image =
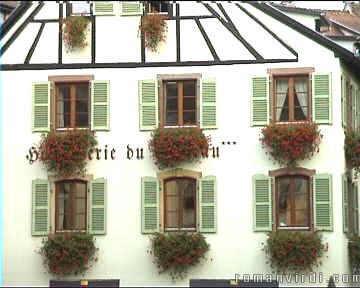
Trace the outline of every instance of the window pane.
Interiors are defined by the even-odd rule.
[[[190,81],[184,81],[183,84],[183,95],[186,96],[195,96],[196,94],[196,81],[192,80]]]
[[[76,126],[79,128],[85,128],[89,126],[88,123],[88,114],[86,113],[77,113],[76,116]]]
[[[184,111],[183,116],[184,120],[184,124],[190,125],[191,124],[196,124],[196,111],[194,110],[192,111]]]
[[[87,83],[76,84],[76,127],[82,127],[80,128],[88,127],[89,125],[88,117],[89,105],[88,101],[89,97],[89,87]]]
[[[86,222],[85,218],[86,220],[85,214],[77,214],[75,217],[74,231],[75,230],[86,230]]]
[[[165,112],[165,125],[177,125],[178,123],[178,95],[177,86],[176,82],[166,82],[165,87],[166,87]]]
[[[72,14],[89,14],[90,12],[90,4],[84,1],[71,1],[72,7]]]
[[[285,227],[290,225],[291,221],[291,213],[290,192],[290,181],[288,177],[282,177],[278,179],[277,192],[278,190],[278,205],[279,209],[278,213],[279,221],[279,226],[281,227]]]
[[[303,78],[299,79],[295,79],[295,83],[294,106],[295,112],[294,110],[294,115],[295,119],[293,120],[306,120],[308,116],[308,84],[307,79]]]
[[[60,86],[58,91],[57,100],[57,108],[56,106],[57,114],[57,127],[61,128],[65,128],[70,127],[70,109],[71,111],[70,104],[71,106],[70,99],[70,87],[68,86]]]
[[[196,207],[195,202],[196,192],[195,183],[196,182],[189,179],[185,179],[181,182],[179,183],[181,188],[183,192],[183,227],[186,228],[195,228],[196,226],[196,216],[195,212]]]
[[[295,177],[294,179],[295,197],[295,216],[294,225],[297,226],[307,226],[309,225],[308,218],[309,213],[308,208],[308,182],[306,178]]]
[[[196,98],[194,97],[184,97],[183,103],[185,111],[186,110],[196,110]]]
[[[71,209],[70,188],[70,184],[68,183],[59,183],[58,186],[57,202],[58,218],[58,225],[57,230],[67,230],[71,229]]]
[[[289,93],[288,86],[288,79],[277,79],[276,82],[276,121],[289,121],[289,96],[288,91]]]
[[[165,228],[174,228],[178,227],[179,219],[179,203],[178,192],[177,188],[176,181],[167,181],[165,184],[165,203],[166,207],[165,216]]]

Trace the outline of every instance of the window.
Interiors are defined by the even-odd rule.
[[[164,13],[168,14],[170,11],[170,6],[171,6],[168,1],[145,1],[144,6],[145,4],[145,11],[148,13]]]
[[[67,2],[67,7],[66,5],[67,11],[67,16],[71,16],[90,15],[90,5],[89,1],[69,1],[71,2]]]
[[[192,125],[196,125],[197,121],[197,108],[196,85],[196,80],[173,80],[169,81],[164,81],[163,84],[164,93],[163,114],[163,120],[164,126],[177,126]]]
[[[352,181],[348,175],[343,175],[343,203],[344,231],[350,235],[359,235],[359,222],[358,201],[358,185]]]
[[[87,226],[86,222],[87,216],[87,183],[83,181],[71,180],[62,181],[56,182],[55,187],[56,194],[55,205],[55,226],[56,232],[67,231],[86,231]]]
[[[310,101],[309,96],[309,79],[307,75],[296,75],[298,76],[275,77],[274,98],[274,107],[275,121],[278,122],[303,121],[309,119],[309,105]]]
[[[208,176],[202,177],[200,172],[198,172],[182,169],[175,169],[157,173],[157,177],[142,177],[141,181],[142,205],[141,216],[142,214],[142,233],[146,234],[151,233],[169,231],[196,231],[206,233],[215,233],[217,228],[216,213],[216,176]]]
[[[196,179],[188,178],[171,178],[164,181],[164,201],[165,205],[164,210],[164,216],[165,230],[196,229]]]
[[[80,82],[78,83],[62,83],[56,84],[56,103],[55,107],[56,111],[56,128],[89,128],[89,112],[90,108],[89,93],[89,83],[85,82]]]
[[[310,228],[310,185],[308,177],[300,175],[287,175],[276,178],[276,209],[277,211],[276,216],[277,220],[276,222],[278,228],[287,227],[303,227]]]

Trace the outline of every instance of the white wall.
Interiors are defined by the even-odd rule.
[[[322,266],[315,271],[322,272],[325,280],[333,273],[349,273],[347,262],[347,240],[342,231],[342,205],[341,176],[344,170],[343,143],[344,136],[341,126],[341,106],[340,63],[333,53],[250,6],[245,6],[260,18],[282,38],[287,40],[299,54],[299,63],[285,63],[195,67],[158,67],[123,69],[87,69],[20,71],[2,71],[3,116],[5,208],[5,256],[4,285],[48,285],[48,280],[54,278],[47,274],[41,264],[41,257],[34,252],[41,247],[41,237],[31,237],[31,180],[38,178],[47,178],[46,170],[38,163],[28,164],[25,158],[28,149],[41,138],[38,133],[31,133],[31,85],[33,81],[46,81],[51,75],[94,75],[96,80],[110,80],[110,132],[97,132],[99,147],[103,149],[106,143],[108,150],[116,149],[116,160],[93,160],[88,167],[88,173],[96,177],[106,177],[108,182],[107,235],[96,237],[99,249],[99,262],[83,276],[70,278],[120,278],[123,286],[188,285],[189,278],[233,278],[235,274],[268,274],[272,271],[266,263],[261,243],[266,240],[266,233],[253,233],[252,190],[251,176],[257,173],[267,174],[269,170],[280,168],[269,159],[258,140],[261,127],[250,128],[250,115],[251,75],[265,75],[268,68],[314,67],[316,72],[332,72],[333,112],[333,125],[320,125],[321,132],[324,136],[319,153],[311,160],[299,164],[305,168],[316,169],[316,173],[329,173],[333,175],[333,198],[334,232],[323,233],[325,242],[329,243],[329,250],[325,255]],[[150,244],[149,237],[141,234],[140,206],[141,202],[140,180],[142,176],[155,176],[158,171],[150,157],[147,144],[151,132],[139,132],[138,99],[138,79],[155,79],[158,74],[179,74],[183,73],[201,73],[203,78],[217,78],[217,113],[219,129],[204,131],[211,136],[213,145],[220,147],[220,158],[203,160],[200,164],[183,166],[192,170],[201,171],[203,175],[216,175],[218,188],[218,233],[205,235],[211,246],[207,261],[190,270],[189,277],[173,284],[167,274],[159,275],[151,257],[145,253]],[[126,160],[126,148],[128,144],[133,148],[145,148],[145,160]],[[221,141],[237,141],[237,146],[222,146]],[[198,47],[193,46],[194,54],[199,53]],[[191,33],[191,25],[186,32]],[[324,287],[327,283],[318,283]],[[222,39],[220,33],[218,41]]]

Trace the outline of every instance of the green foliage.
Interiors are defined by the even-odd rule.
[[[356,175],[358,175],[360,171],[360,132],[352,130],[348,130],[346,131],[345,132],[345,141],[344,145],[345,157],[348,168],[354,168],[356,172]]]
[[[261,130],[262,136],[260,139],[262,146],[267,148],[269,153],[275,161],[277,161],[280,165],[284,165],[290,167],[294,167],[297,165],[297,161],[312,158],[314,154],[319,152],[319,147],[322,137],[316,123],[310,122],[311,123],[279,124],[271,124],[266,126]]]
[[[97,144],[95,136],[90,132],[86,130],[72,130],[65,133],[58,133],[54,131],[42,135],[42,138],[38,146],[39,154],[39,159],[46,167],[48,171],[52,172],[61,177],[66,177],[80,175],[84,175],[86,171],[85,167],[87,162],[89,150],[94,148]]]
[[[169,272],[173,280],[178,279],[183,279],[189,267],[193,266],[199,263],[209,249],[209,245],[202,234],[198,233],[175,232],[173,233],[168,233],[164,234],[160,233],[155,233],[151,239],[152,245],[152,249],[149,253],[155,257],[155,263],[159,269],[159,274],[167,271]]]
[[[44,264],[50,274],[61,276],[83,274],[91,265],[95,261],[97,261],[96,256],[96,251],[98,250],[95,246],[93,236],[85,233],[66,233],[62,234],[49,234],[47,239],[43,239],[42,244],[43,244],[40,250],[40,254],[43,256]]]
[[[210,139],[210,137],[206,137],[203,133],[201,129],[193,127],[191,128],[159,128],[153,131],[149,143],[149,149],[155,161],[155,164],[161,169],[175,166],[181,163],[198,161],[202,157],[206,157],[208,150]]]
[[[279,230],[274,232],[269,233],[266,245],[265,245],[264,249],[270,263],[271,267],[281,273],[298,272],[311,272],[314,266],[317,267],[321,264],[320,260],[325,250],[325,247],[322,243],[321,235],[319,233]]]
[[[69,51],[71,51],[77,48],[84,48],[87,44],[85,40],[86,40],[86,30],[90,21],[84,16],[70,16],[66,18],[64,22],[65,24],[63,32],[63,38],[66,46]]]

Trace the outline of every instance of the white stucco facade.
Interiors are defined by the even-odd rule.
[[[267,69],[313,67],[315,72],[331,73],[331,102],[332,124],[320,125],[322,140],[319,153],[311,160],[300,162],[299,166],[332,175],[332,195],[333,231],[321,233],[328,247],[321,266],[314,271],[321,274],[324,282],[311,283],[307,280],[303,285],[325,286],[330,276],[334,274],[344,275],[350,273],[347,251],[347,236],[343,233],[342,190],[341,175],[345,172],[344,146],[344,133],[341,124],[341,76],[345,73],[359,90],[360,84],[353,73],[342,66],[339,58],[335,57],[333,52],[249,4],[241,4],[273,31],[298,53],[298,61],[278,63],[184,66],[118,68],[32,69],[1,71],[2,83],[3,110],[4,182],[5,255],[3,277],[5,286],[46,286],[53,277],[45,272],[41,257],[36,251],[40,248],[42,237],[31,236],[31,183],[33,179],[48,179],[47,171],[38,161],[30,165],[25,158],[29,148],[40,141],[40,133],[33,133],[31,129],[32,105],[31,91],[33,82],[48,81],[49,76],[64,75],[93,75],[95,80],[110,80],[110,131],[96,132],[99,149],[116,149],[115,159],[95,159],[89,162],[87,173],[96,178],[107,178],[106,235],[96,236],[96,244],[99,249],[99,260],[85,275],[68,279],[120,279],[121,286],[187,286],[190,279],[233,279],[236,274],[272,274],[271,268],[266,262],[262,244],[266,239],[266,232],[253,232],[253,206],[252,175],[267,173],[280,167],[267,156],[259,140],[261,127],[251,127],[251,80],[253,76],[267,76]],[[216,102],[218,129],[204,130],[205,135],[211,136],[213,146],[219,147],[219,157],[204,159],[199,163],[180,166],[207,175],[215,175],[217,183],[217,233],[205,234],[210,247],[206,260],[189,271],[187,278],[173,283],[167,273],[159,274],[151,256],[145,252],[150,246],[149,235],[141,234],[141,176],[156,176],[159,171],[151,158],[148,146],[151,131],[139,131],[138,80],[154,79],[163,74],[185,74],[200,73],[203,79],[215,78],[217,91]],[[140,16],[122,17],[118,16],[96,16],[96,62],[103,63],[126,62],[141,62],[140,38],[136,36]],[[295,59],[294,55],[264,30],[255,33],[245,28],[254,25],[255,30],[261,28],[232,4],[223,3],[239,32],[266,59]],[[253,55],[215,18],[200,20],[221,60],[243,59],[254,59]],[[193,22],[185,19],[181,26],[181,61],[211,61],[214,57]],[[29,64],[48,64],[57,63],[58,27],[57,23],[47,23]],[[41,23],[30,23],[0,59],[2,64],[18,64],[23,63]],[[146,62],[176,62],[176,32],[175,21],[169,20],[167,41],[157,54],[146,51]],[[63,63],[91,63],[91,31],[89,31],[89,45],[82,51],[73,53],[63,50]],[[182,15],[205,15],[210,12],[199,4],[191,5],[184,2],[180,4]],[[45,6],[35,19],[51,19],[58,16],[58,4],[45,2]],[[144,160],[127,159],[127,144],[133,149],[144,148]],[[280,286],[299,286],[299,282],[280,283]],[[237,145],[222,145],[223,141],[235,141]]]

